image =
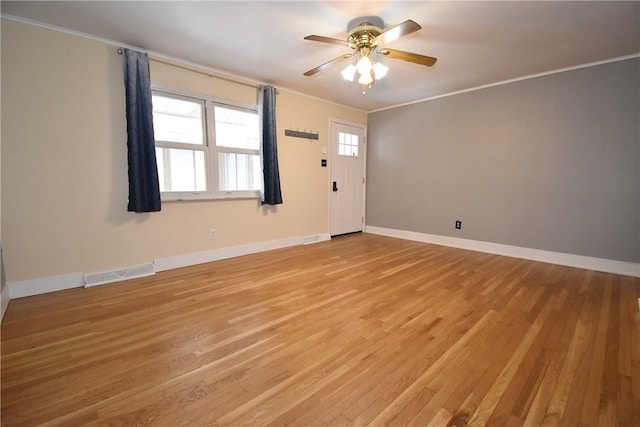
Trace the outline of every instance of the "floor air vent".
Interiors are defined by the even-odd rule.
[[[84,275],[84,279],[85,287],[90,287],[110,283],[136,278],[148,276],[156,274],[152,264],[145,264],[112,271],[93,273]]]

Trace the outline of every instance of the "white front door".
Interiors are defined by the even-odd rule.
[[[330,205],[330,232],[332,236],[354,232],[362,231],[364,219],[364,200],[365,128],[357,125],[341,123],[331,120],[331,163],[330,168],[331,172]]]

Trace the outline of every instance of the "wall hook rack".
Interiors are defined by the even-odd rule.
[[[302,131],[290,129],[285,129],[285,136],[289,136],[294,137],[308,139],[313,140],[317,140],[319,139],[319,135],[316,131],[315,133],[311,132]]]

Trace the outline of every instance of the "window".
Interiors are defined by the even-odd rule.
[[[259,116],[257,106],[248,107],[225,104],[207,97],[188,96],[162,91],[153,91],[153,113],[157,164],[161,191],[163,200],[172,200],[241,197],[258,197],[262,184],[259,127]]]
[[[358,135],[349,133],[339,132],[338,135],[338,155],[343,156],[357,157],[358,155],[359,138]]]
[[[259,190],[261,185],[260,145],[258,135],[259,128],[258,117],[256,113],[216,105],[214,109],[216,143],[218,154],[218,170],[219,178],[218,183],[220,191],[236,191]]]

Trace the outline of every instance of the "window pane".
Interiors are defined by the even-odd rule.
[[[156,147],[155,150],[157,166],[157,169],[159,181],[160,192],[162,192],[166,191],[165,188],[164,177],[165,173],[164,168],[164,162],[163,153],[161,148]]]
[[[220,191],[256,191],[260,189],[261,185],[261,178],[260,155],[255,155],[232,153],[218,153],[219,181],[219,187]]]
[[[259,150],[259,135],[258,116],[257,112],[251,112],[217,106],[215,108],[215,133],[216,145],[225,147],[256,150]]]
[[[205,161],[204,152],[199,150],[189,150],[162,148],[156,147],[156,157],[157,161],[161,192],[199,192],[206,191],[206,182]]]
[[[358,143],[359,139],[358,135],[339,132],[338,149],[338,154],[341,156],[349,156],[358,157]]]
[[[180,98],[175,98],[158,94],[153,94],[152,98],[153,106],[153,116],[155,140],[158,141],[204,145],[203,118],[204,105],[203,101],[191,100]]]

